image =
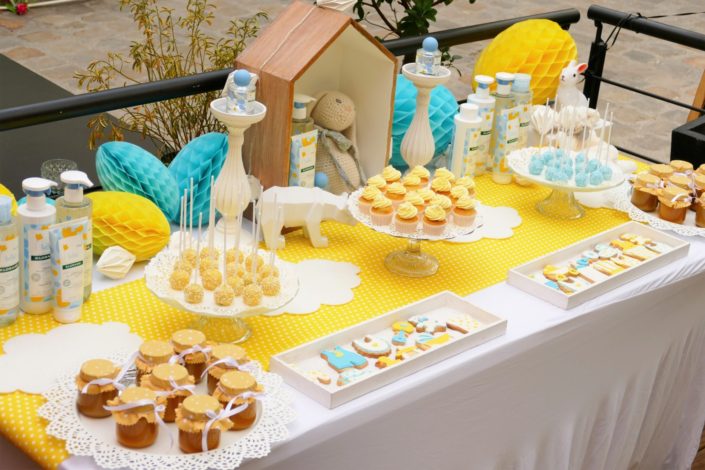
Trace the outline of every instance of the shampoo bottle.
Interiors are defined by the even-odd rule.
[[[482,175],[491,169],[491,162],[490,139],[491,137],[495,104],[495,98],[490,95],[489,87],[494,82],[494,78],[483,75],[474,76],[477,83],[475,93],[468,95],[467,102],[478,106],[478,114],[482,123],[478,145],[478,150],[476,160],[477,164],[475,174]]]
[[[302,94],[295,94],[294,99],[292,117],[292,135],[296,135],[308,132],[314,130],[314,121],[308,114],[308,110],[307,106],[315,101],[315,98]]]
[[[495,183],[502,184],[510,184],[512,180],[512,174],[506,162],[506,157],[517,145],[519,132],[518,113],[515,107],[515,100],[511,90],[514,79],[514,74],[499,71],[495,76],[497,83],[497,87],[495,95],[495,106],[493,130],[490,145],[492,149],[492,178]]]
[[[7,196],[0,196],[0,327],[12,324],[16,319],[19,312],[19,245],[16,226],[11,215],[12,199]]]
[[[290,151],[289,186],[298,186],[312,188],[315,184],[315,174],[318,131],[315,127],[314,121],[308,114],[308,110],[307,105],[314,102],[315,98],[301,94],[295,94],[294,99],[292,115],[292,131]]]
[[[519,131],[517,148],[525,148],[528,144],[529,129],[531,117],[532,101],[533,95],[530,87],[531,75],[523,73],[516,73],[512,88],[512,92],[514,96],[517,110],[519,114]],[[532,185],[530,181],[515,174],[514,179],[516,183],[522,186],[527,186]]]
[[[461,103],[459,113],[455,116],[454,121],[455,125],[452,146],[450,168],[455,175],[466,176],[474,176],[476,167],[476,159],[478,152],[478,144],[480,136],[482,121],[478,114],[478,107],[471,103]]]
[[[21,287],[20,306],[23,311],[30,314],[43,314],[51,311],[53,304],[53,281],[51,269],[51,258],[50,241],[48,227],[55,222],[56,214],[56,208],[46,203],[46,197],[52,186],[56,186],[55,182],[41,178],[26,178],[21,185],[26,195],[26,203],[18,207],[17,211],[19,218],[22,245],[21,252]]]
[[[94,185],[83,171],[67,171],[62,173],[60,177],[65,186],[64,195],[56,200],[57,222],[59,223],[76,219],[82,217],[86,217],[88,221],[86,236],[84,243],[84,261],[83,266],[84,280],[83,284],[84,296],[84,301],[88,300],[92,290],[92,265],[93,261],[92,244],[92,201],[84,196],[83,192],[85,188],[89,188]]]

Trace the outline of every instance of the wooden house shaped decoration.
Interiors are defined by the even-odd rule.
[[[257,100],[265,104],[268,110],[265,119],[246,132],[244,147],[245,163],[251,165],[250,172],[259,178],[265,188],[288,185],[291,126],[294,93],[300,93],[315,96],[317,92],[336,90],[350,96],[356,105],[358,157],[364,171],[368,176],[382,171],[389,157],[397,63],[396,58],[352,18],[343,13],[295,1],[284,10],[237,58],[237,66],[258,74]]]

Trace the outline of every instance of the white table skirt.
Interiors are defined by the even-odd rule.
[[[299,416],[290,427],[290,439],[276,446],[268,457],[244,463],[242,469],[401,468],[457,469],[461,468],[566,469],[688,468],[696,453],[705,417],[705,242],[692,238],[690,256],[572,310],[563,311],[502,283],[469,296],[478,306],[509,318],[507,334],[330,411],[294,390],[294,404]],[[71,457],[61,465],[66,470],[96,468],[91,458]]]

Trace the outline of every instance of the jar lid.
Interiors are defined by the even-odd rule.
[[[256,387],[257,383],[254,377],[250,374],[246,372],[234,370],[235,371],[230,371],[222,375],[219,382],[219,385],[225,393],[231,396],[239,395],[247,391],[252,390]]]
[[[650,172],[655,175],[663,178],[669,176],[673,174],[674,170],[670,165],[662,164],[655,164],[650,166]]]
[[[186,368],[179,364],[158,364],[152,371],[152,384],[162,389],[170,390],[172,387],[170,381],[171,378],[177,385],[183,385],[187,383],[189,375]]]
[[[245,349],[239,346],[232,344],[224,343],[213,347],[211,353],[211,357],[214,362],[220,360],[227,358],[231,358],[239,363],[246,359],[246,353]]]
[[[148,362],[159,364],[167,362],[174,353],[172,345],[166,341],[150,340],[151,341],[146,341],[140,346],[139,351],[142,357]]]
[[[178,330],[172,335],[171,340],[177,352],[181,352],[194,346],[204,344],[206,340],[205,336],[201,331],[190,329]]]
[[[698,189],[705,189],[705,174],[701,174],[697,173],[694,177],[694,181],[695,185]]]
[[[155,401],[157,397],[156,393],[152,390],[148,388],[144,387],[133,386],[127,388],[121,393],[119,397],[121,402],[126,404],[136,402],[142,400],[148,400]]]
[[[660,182],[660,178],[654,174],[648,173],[639,173],[636,177],[636,184],[644,186],[657,186]]]
[[[687,198],[689,197],[689,192],[679,187],[670,185],[663,188],[659,197],[659,201],[664,204],[670,207],[686,207],[690,205],[690,204]]]
[[[191,395],[184,399],[181,406],[184,417],[193,420],[205,420],[209,419],[206,414],[208,412],[218,412],[221,408],[220,402],[215,398],[209,395]]]
[[[669,165],[677,172],[693,171],[693,165],[689,162],[681,160],[672,160]]]
[[[80,377],[82,381],[89,382],[99,379],[108,378],[113,378],[118,375],[119,370],[117,366],[111,361],[103,359],[92,359],[83,363],[80,370]]]
[[[686,190],[690,190],[690,186],[692,179],[687,176],[679,174],[674,174],[669,178],[669,182],[674,185]]]

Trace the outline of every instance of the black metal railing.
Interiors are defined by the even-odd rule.
[[[588,97],[591,108],[596,108],[602,83],[622,88],[632,92],[668,103],[673,105],[705,114],[705,109],[658,95],[603,76],[608,44],[603,38],[603,24],[609,25],[681,45],[705,51],[705,34],[666,24],[643,17],[637,14],[622,12],[601,6],[593,5],[588,9],[587,17],[595,22],[596,30],[595,39],[591,45],[588,67],[585,73],[585,79],[583,92]],[[656,159],[622,147],[615,146],[621,151],[655,163]]]
[[[228,74],[233,69],[227,69],[177,78],[128,86],[49,101],[0,110],[0,131],[24,127],[66,119],[97,114],[103,112],[222,89]],[[435,32],[433,33],[441,46],[452,46],[490,39],[515,23],[528,19],[542,18],[553,20],[566,30],[580,19],[580,12],[574,8],[562,10]],[[385,47],[397,56],[408,54],[420,47],[423,36],[397,39],[384,42]]]

